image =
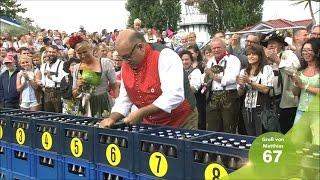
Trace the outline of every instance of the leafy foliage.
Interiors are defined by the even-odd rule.
[[[181,7],[180,0],[162,0],[160,5],[160,0],[147,0],[149,1],[141,0],[128,0],[126,4],[126,8],[130,13],[130,15],[128,21],[128,26],[132,28],[134,19],[139,18],[142,22],[142,26],[149,28],[156,27],[156,28],[161,30],[166,29],[168,25],[171,25],[175,31],[177,28],[177,22],[179,21],[180,17]]]
[[[27,10],[26,8],[22,8],[21,6],[22,5],[16,2],[18,1],[14,0],[1,0],[0,8],[1,16],[6,16],[15,19],[17,18],[17,14],[21,12],[22,13],[26,12]]]
[[[208,15],[208,22],[211,23],[210,32],[213,33],[219,31],[237,31],[261,21],[262,17],[263,6],[264,0],[200,0],[199,5],[200,12]]]

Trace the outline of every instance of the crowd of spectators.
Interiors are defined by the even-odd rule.
[[[228,39],[224,32],[216,32],[208,45],[200,47],[196,39],[196,33],[192,32],[177,35],[171,28],[161,31],[154,28],[143,28],[141,20],[135,18],[132,29],[142,34],[148,43],[157,43],[172,49],[180,56],[183,67],[188,76],[191,88],[196,98],[198,114],[198,128],[209,130],[246,134],[256,136],[268,131],[277,131],[285,133],[300,119],[305,112],[312,111],[319,113],[319,109],[309,108],[310,102],[319,104],[320,84],[319,80],[320,66],[320,26],[316,25],[309,31],[305,29],[294,30],[292,39],[286,37],[284,33],[276,31],[265,34],[251,33],[246,34],[245,45],[241,44],[239,34],[233,34]],[[0,45],[0,64],[1,68],[0,101],[2,107],[59,112],[96,117],[107,117],[113,105],[114,99],[118,97],[121,80],[121,66],[125,59],[120,58],[115,50],[114,44],[120,30],[116,29],[110,33],[104,28],[101,33],[96,32],[88,33],[82,25],[79,30],[69,35],[64,31],[43,29],[37,32],[32,32],[15,37],[7,33],[1,34]],[[278,122],[273,124],[274,127],[266,127],[263,121],[263,111],[272,107],[278,116]],[[74,46],[71,40],[80,36],[84,41]],[[319,117],[312,122],[319,124]]]

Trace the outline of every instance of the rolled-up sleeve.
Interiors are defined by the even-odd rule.
[[[122,80],[121,79],[120,91],[119,96],[115,99],[115,103],[111,111],[112,112],[117,112],[121,114],[126,117],[129,113],[133,104],[128,96],[127,92],[125,88]]]
[[[230,55],[229,59],[227,61],[227,65],[225,70],[224,75],[221,80],[221,84],[222,86],[226,86],[231,85],[236,83],[236,76],[239,75],[241,66],[240,60],[236,57],[232,55]]]
[[[184,75],[182,62],[179,56],[173,51],[171,49],[165,48],[160,52],[158,64],[158,68],[161,85],[162,94],[152,103],[162,110],[169,113],[174,109],[178,107],[185,99],[184,94]]]

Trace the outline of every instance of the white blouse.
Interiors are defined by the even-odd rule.
[[[202,81],[202,76],[201,71],[197,68],[193,70],[188,76],[189,82],[191,87],[193,87],[196,91],[200,88]]]
[[[265,65],[262,71],[260,71],[258,75],[254,77],[250,77],[250,81],[251,79],[253,82],[261,84],[268,87],[273,87],[273,80],[274,74],[271,66],[267,65]],[[247,90],[245,96],[245,107],[248,108],[256,108],[257,104],[258,92],[258,90],[250,88],[248,89]],[[244,75],[245,73],[245,69],[242,69],[240,73],[240,75]],[[239,89],[241,85],[237,85],[237,89]]]

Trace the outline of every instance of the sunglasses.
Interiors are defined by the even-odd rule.
[[[120,59],[125,60],[129,60],[131,57],[138,44],[135,44],[132,49],[130,53],[126,55],[120,56],[119,55]]]

